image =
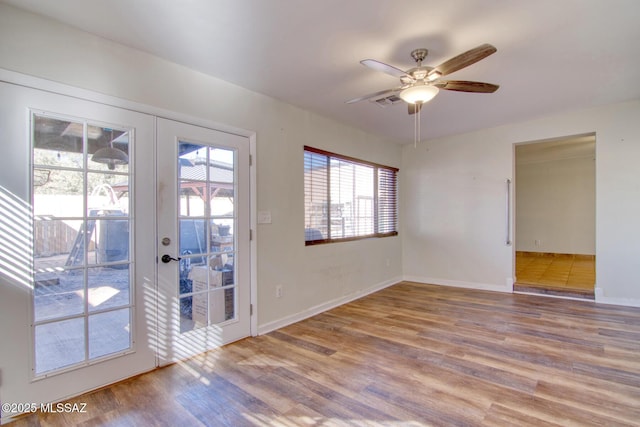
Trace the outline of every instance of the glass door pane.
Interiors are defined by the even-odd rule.
[[[45,113],[33,113],[32,118],[32,168],[34,296],[33,300],[35,349],[35,377],[70,367],[85,365],[93,360],[128,351],[132,348],[131,323],[132,318],[130,213],[131,181],[132,176],[129,166],[130,130],[89,123],[81,119],[71,119]]]
[[[178,156],[178,188],[180,275],[179,285],[180,311],[180,331],[184,332],[224,322],[235,318],[235,272],[234,268],[235,240],[234,220],[235,216],[235,150],[179,141]]]

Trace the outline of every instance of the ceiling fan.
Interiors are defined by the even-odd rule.
[[[435,67],[426,66],[421,64],[428,54],[428,50],[423,48],[413,50],[410,55],[416,62],[416,66],[406,71],[373,59],[366,59],[359,62],[364,65],[374,70],[383,72],[400,79],[401,86],[373,93],[346,101],[349,104],[365,100],[396,95],[408,104],[408,114],[414,114],[419,111],[424,103],[432,99],[442,89],[462,92],[491,93],[495,92],[500,86],[494,84],[481,82],[461,80],[440,80],[445,76],[475,63],[496,52],[496,48],[489,44],[483,44],[475,48],[454,57]]]

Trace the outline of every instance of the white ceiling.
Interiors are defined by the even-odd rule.
[[[501,85],[495,94],[478,94],[443,91],[422,110],[422,137],[431,138],[516,122],[563,111],[640,98],[640,0],[243,0],[1,0],[6,3],[52,18],[78,28],[147,52],[373,133],[399,139],[403,143],[413,143],[413,116],[409,116],[405,105],[398,104],[384,108],[367,101],[348,105],[344,101],[369,93],[398,86],[396,78],[361,66],[360,59],[372,58],[406,70],[414,65],[408,52],[423,46],[431,51],[423,64],[433,66],[485,42],[497,46],[497,53],[446,78],[483,81]]]

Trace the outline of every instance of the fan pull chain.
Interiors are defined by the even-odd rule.
[[[419,141],[421,137],[421,112],[422,102],[420,102],[418,106],[417,119],[418,124],[417,127],[417,140],[419,143]],[[416,147],[417,147],[417,142],[415,143]]]
[[[418,114],[420,114],[420,113],[416,111],[416,112],[413,116],[413,148],[417,148],[418,146]],[[418,104],[416,104],[416,109],[418,106]]]
[[[415,104],[416,111],[414,115],[414,148],[417,148],[417,143],[421,137],[421,110],[422,102],[417,101]]]

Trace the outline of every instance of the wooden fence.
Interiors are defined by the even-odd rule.
[[[78,231],[64,222],[59,220],[36,220],[34,226],[34,257],[44,257],[69,253],[78,235]],[[89,250],[93,249],[93,243],[90,243]]]

